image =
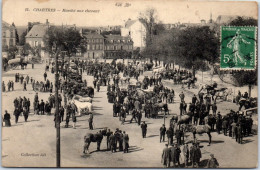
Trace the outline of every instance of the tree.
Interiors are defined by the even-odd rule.
[[[34,51],[28,43],[27,43],[23,45],[22,48],[21,52],[21,56],[27,56],[31,53],[29,52],[33,53],[33,51]]]
[[[8,60],[13,59],[14,59],[16,54],[17,54],[18,50],[16,46],[10,46],[8,49]]]
[[[53,53],[54,51],[54,53],[62,51],[62,50],[67,51],[69,57],[77,52],[77,48],[83,48],[82,39],[79,32],[76,30],[72,28],[68,29],[64,29],[56,27],[53,26],[48,29],[47,32],[44,37],[45,48],[47,52]]]
[[[15,29],[15,33],[16,43],[19,43],[19,36],[17,32],[17,30],[14,23],[12,23],[12,25]]]
[[[251,90],[252,86],[257,84],[257,67],[256,70],[249,71],[245,71],[241,70],[242,71],[237,71],[233,72],[233,76],[235,80],[240,86],[247,85],[248,85],[249,90],[249,97],[251,97]],[[253,18],[239,17],[236,18],[228,24],[231,26],[257,26],[257,20]],[[255,41],[257,41],[256,39]]]
[[[209,61],[210,63],[214,63],[216,60],[218,56],[218,39],[215,35],[213,31],[207,26],[202,26],[204,27],[189,27],[179,32],[178,38],[175,39],[175,42],[174,51],[178,57],[176,57],[178,63],[183,66],[190,69],[192,68],[193,70],[193,74],[195,77],[195,74],[196,70],[200,69],[204,69],[203,65],[205,64],[205,61]]]
[[[25,36],[27,35],[27,30],[23,32],[20,36],[19,41],[19,45],[25,45],[26,44],[26,40]]]
[[[146,40],[146,46],[150,46],[152,42],[152,38],[154,33],[154,28],[156,24],[157,17],[157,13],[156,9],[152,8],[148,8],[150,9],[145,9],[147,10],[143,13],[140,13],[139,19],[144,25],[146,29],[146,37],[145,42]]]

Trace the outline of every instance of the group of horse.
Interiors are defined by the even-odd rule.
[[[189,132],[191,132],[193,135],[194,141],[196,138],[196,134],[202,134],[206,133],[208,135],[209,141],[209,146],[211,143],[211,138],[212,140],[211,131],[211,127],[208,125],[207,124],[203,125],[193,125],[189,123],[192,121],[192,116],[188,114],[185,115],[180,116],[174,115],[170,120],[170,125],[174,130],[174,131],[178,130],[182,130],[184,133]]]

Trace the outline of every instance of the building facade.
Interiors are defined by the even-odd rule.
[[[133,50],[133,42],[129,36],[124,37],[119,35],[106,35],[105,38],[105,58],[131,58],[131,57]]]
[[[128,19],[125,24],[124,27],[121,28],[121,36],[129,36],[132,40],[134,45],[134,49],[138,48],[138,46],[141,50],[145,48],[146,44],[145,42],[146,36],[146,29],[143,23],[140,23],[142,22],[138,20],[134,20]]]
[[[133,49],[133,42],[129,36],[125,37],[118,35],[103,35],[96,33],[88,33],[82,35],[85,40],[86,53],[85,51],[84,56],[86,58],[94,59],[99,58],[127,58],[131,57]]]
[[[31,47],[40,47],[38,46],[44,47],[44,43],[43,38],[46,33],[46,31],[47,31],[49,27],[49,23],[47,19],[46,22],[47,23],[41,24],[36,24],[32,26],[32,27],[25,37],[26,39],[26,43],[30,44]]]
[[[11,25],[4,21],[2,21],[2,46],[8,46],[6,47],[15,46],[17,45],[16,34],[17,34],[15,25],[13,24]]]
[[[102,35],[95,33],[90,33],[82,36],[84,37],[86,44],[86,54],[85,52],[84,57],[89,58],[103,58],[104,56],[104,37]]]

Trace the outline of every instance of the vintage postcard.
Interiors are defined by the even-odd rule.
[[[258,168],[258,84],[257,79],[258,69],[258,3],[251,1],[234,1],[230,2],[218,1],[135,0],[134,0],[25,0],[3,0],[2,5],[2,123],[2,167],[72,167],[95,168]]]

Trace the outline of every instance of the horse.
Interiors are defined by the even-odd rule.
[[[122,77],[121,79],[120,77],[121,83],[122,85],[124,81],[125,85],[126,83],[129,84],[130,82],[130,77]]]
[[[107,131],[108,130],[104,129],[99,132],[95,134],[91,133],[87,133],[84,137],[84,141],[85,145],[84,143],[83,153],[85,154],[87,149],[87,153],[89,153],[89,149],[88,151],[91,142],[97,142],[97,151],[100,151],[100,146],[104,135],[105,137],[107,133]]]
[[[195,141],[196,135],[196,134],[200,134],[207,133],[207,134],[209,138],[209,146],[211,143],[211,139],[212,137],[210,133],[211,131],[211,129],[209,125],[191,125],[190,131],[193,133],[193,137]]]

